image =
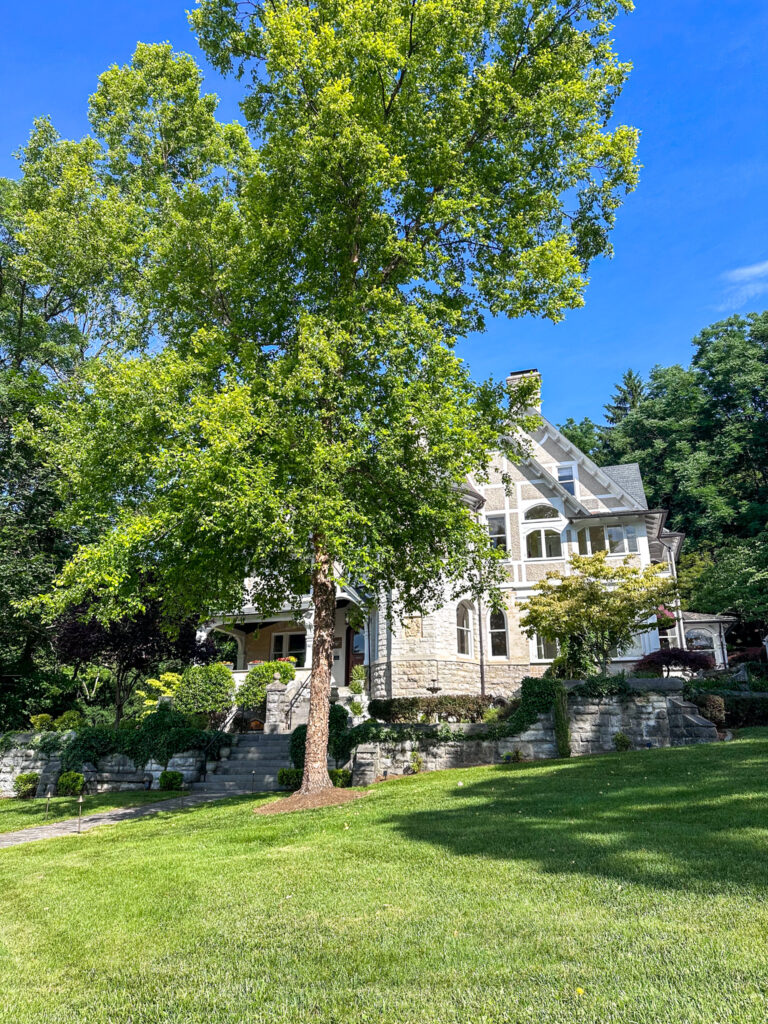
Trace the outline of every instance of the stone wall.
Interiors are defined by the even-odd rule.
[[[658,689],[637,692],[626,698],[570,698],[569,705],[572,756],[614,751],[614,736],[620,732],[626,735],[634,749],[679,746],[717,741],[717,731],[713,724],[699,715],[696,706],[684,700],[678,687],[666,680],[659,680]],[[528,761],[557,757],[553,715],[549,713],[540,716],[532,727],[519,735],[498,740],[471,739],[442,742],[427,739],[359,745],[352,755],[353,785],[365,785],[382,776],[407,773],[411,768],[411,758],[415,752],[423,759],[423,769],[429,771],[502,762],[505,756],[516,751]],[[472,734],[481,732],[481,726],[462,729]]]
[[[35,734],[17,734],[20,745],[0,754],[0,797],[14,797],[13,785],[18,775],[34,772],[40,774],[37,796],[44,796],[49,786],[54,786],[60,772],[60,761],[58,755],[45,755],[31,745]]]
[[[155,762],[149,762],[144,768],[137,767],[131,759],[121,754],[112,754],[100,759],[97,763],[83,765],[86,793],[101,793],[131,791],[158,788],[158,779],[166,767]],[[40,776],[37,792],[38,797],[45,796],[50,788],[54,794],[61,767],[60,754],[46,755],[31,746],[19,746],[0,754],[0,797],[14,797],[13,784],[19,774],[36,771]],[[173,755],[166,770],[180,771],[188,784],[199,781],[203,770],[203,756],[201,751],[190,751]],[[20,742],[32,742],[34,733],[20,738]]]

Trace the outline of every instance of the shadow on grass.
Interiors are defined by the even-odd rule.
[[[463,786],[446,795],[457,804],[390,817],[389,822],[407,839],[439,846],[454,855],[526,861],[550,873],[596,876],[666,889],[719,893],[741,886],[768,887],[768,784],[766,778],[768,741],[593,757],[550,764],[544,772],[537,766],[500,766],[474,784],[465,775]]]

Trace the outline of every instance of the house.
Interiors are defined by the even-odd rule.
[[[369,666],[370,696],[381,697],[451,693],[514,695],[525,676],[542,674],[558,652],[540,636],[530,639],[520,630],[520,605],[531,595],[533,586],[551,570],[567,573],[571,554],[608,550],[610,560],[629,558],[641,568],[659,562],[673,578],[684,535],[666,528],[667,511],[648,507],[638,464],[598,467],[543,416],[538,427],[529,436],[529,458],[517,464],[497,455],[488,482],[468,481],[464,499],[487,528],[493,544],[504,552],[507,574],[504,610],[493,612],[480,601],[451,601],[435,612],[408,617],[398,628],[389,627],[383,606],[370,617],[363,631],[357,632],[348,624],[349,607],[361,601],[351,586],[338,592],[333,678],[336,687],[346,686],[356,663]],[[236,623],[216,620],[208,625],[236,637],[239,652],[236,677],[244,673],[249,662],[289,656],[297,658],[299,690],[307,680],[312,628],[310,600],[306,597],[299,616],[288,610],[265,619],[255,608],[245,608]],[[690,644],[700,650],[703,632],[713,639],[707,648],[721,665],[725,661],[724,626],[717,616],[694,622],[687,613],[660,637],[658,629],[639,634],[635,647],[616,656],[614,668],[629,668],[642,656],[662,646],[687,647],[686,630]],[[538,371],[528,370],[510,375],[511,383]]]

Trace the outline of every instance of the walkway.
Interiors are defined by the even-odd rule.
[[[184,809],[202,803],[225,799],[234,796],[253,795],[248,792],[210,793],[193,793],[180,798],[175,798],[132,808],[123,808],[83,816],[78,830],[78,819],[76,818],[37,827],[30,827],[18,831],[0,834],[0,849],[40,840],[76,835],[80,831],[85,832],[102,825],[118,823],[155,814],[161,811],[172,811]]]

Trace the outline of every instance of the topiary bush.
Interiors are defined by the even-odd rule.
[[[189,666],[183,674],[174,694],[173,703],[177,711],[188,714],[214,714],[230,710],[234,703],[234,679],[230,670],[222,663]]]
[[[70,771],[62,773],[59,777],[57,784],[57,795],[62,796],[78,796],[83,792],[85,781],[83,773]]]
[[[13,784],[13,790],[19,799],[29,799],[35,796],[40,779],[39,773],[31,772],[18,774]]]
[[[173,771],[165,770],[160,774],[158,783],[160,791],[179,791],[183,789],[184,781],[182,773],[178,771]]]
[[[54,718],[49,714],[41,714],[30,716],[30,721],[33,731],[42,733],[52,731],[53,731]]]
[[[286,685],[295,679],[296,671],[294,662],[290,660],[279,660],[258,663],[250,669],[243,683],[236,693],[236,700],[238,707],[246,709],[258,708],[265,703],[267,686],[274,682],[275,673],[280,676],[279,681]]]
[[[710,721],[720,729],[724,728],[726,717],[726,707],[724,697],[713,694],[706,694],[703,699],[699,704],[702,716]]]
[[[53,729],[58,732],[76,731],[82,728],[84,723],[83,716],[77,711],[71,710],[65,712],[53,721]]]
[[[614,747],[617,752],[624,752],[629,751],[632,747],[631,740],[622,732],[617,732],[613,738],[613,743]]]

